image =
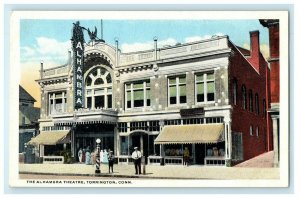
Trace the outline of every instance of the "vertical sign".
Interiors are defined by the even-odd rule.
[[[73,22],[73,35],[71,41],[72,39],[73,57],[73,82],[74,90],[73,88],[74,94],[74,109],[84,108],[83,107],[84,92],[83,89],[83,73],[84,53],[84,38],[83,31],[84,27],[81,27],[79,21],[78,21],[74,24]]]

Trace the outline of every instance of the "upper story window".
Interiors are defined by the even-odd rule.
[[[125,84],[125,94],[126,108],[144,107],[149,106],[150,106],[150,80],[144,80],[146,81],[141,81],[129,83]]]
[[[255,105],[256,113],[258,116],[260,112],[259,111],[259,98],[257,92],[255,95]]]
[[[57,114],[61,113],[66,112],[67,108],[67,101],[66,92],[64,91],[60,92],[58,92],[50,93],[48,94],[49,98],[49,114]]]
[[[237,90],[237,80],[235,79],[233,80],[232,93],[232,100],[234,105],[237,105],[237,93],[238,95]]]
[[[105,69],[101,67],[97,67],[97,68],[91,71],[87,76],[85,82],[86,87],[85,92],[85,105],[86,107],[91,109],[100,108],[112,108],[112,81],[111,74]]]
[[[169,77],[168,80],[168,96],[169,105],[184,104],[185,104],[187,100],[186,97],[186,76],[179,76],[175,77]]]
[[[249,111],[252,112],[253,112],[253,97],[252,90],[249,90]]]
[[[203,74],[198,74],[195,76],[196,90],[196,101],[197,103],[206,102],[213,102],[215,99],[215,80],[214,73],[201,73]]]
[[[247,94],[245,85],[242,85],[242,105],[243,109],[247,109]]]

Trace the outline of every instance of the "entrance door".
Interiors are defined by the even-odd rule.
[[[205,151],[205,144],[195,144],[195,156],[196,164],[204,165]]]
[[[130,153],[132,153],[134,147],[138,147],[139,149],[145,157],[146,164],[147,163],[147,159],[149,151],[147,150],[149,149],[148,146],[149,145],[148,134],[139,132],[138,132],[131,135],[131,142]]]

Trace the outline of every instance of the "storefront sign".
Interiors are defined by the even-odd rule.
[[[204,113],[204,108],[193,108],[191,109],[181,109],[180,111],[180,115],[183,117],[188,116],[203,115],[204,115],[205,111]]]
[[[73,80],[74,84],[74,108],[77,109],[82,108],[84,103],[83,79],[84,49],[84,41],[83,30],[84,28],[80,26],[79,22],[76,22],[76,24],[72,23],[74,24],[73,29],[72,45],[73,49],[73,72],[74,76]]]

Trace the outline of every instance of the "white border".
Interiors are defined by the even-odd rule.
[[[281,135],[280,144],[280,154],[281,158],[280,171],[280,180],[187,180],[154,180],[136,180],[133,187],[288,187],[288,176],[289,171],[288,160],[289,162],[288,153],[289,147],[288,142],[289,134],[284,132],[288,131],[288,118],[289,114],[288,97],[289,94],[288,89],[288,13],[279,11],[220,11],[216,12],[202,11],[161,11],[157,12],[153,11],[120,11],[116,12],[110,11],[101,11],[97,12],[93,11],[40,11],[14,11],[11,18],[10,51],[10,73],[9,99],[10,103],[9,126],[9,148],[11,154],[9,160],[9,167],[14,167],[9,169],[9,182],[11,186],[24,186],[29,187],[25,180],[18,179],[18,154],[17,146],[18,140],[18,123],[17,119],[19,103],[18,100],[19,92],[18,90],[19,80],[16,80],[16,74],[20,74],[20,41],[20,19],[100,19],[148,19],[259,19],[263,18],[265,19],[280,18],[280,84],[281,88],[280,99],[280,117],[281,121],[280,126]],[[61,185],[56,187],[62,187]],[[67,187],[65,184],[63,187]],[[98,187],[100,185],[94,185]],[[114,187],[113,185],[108,187]]]

